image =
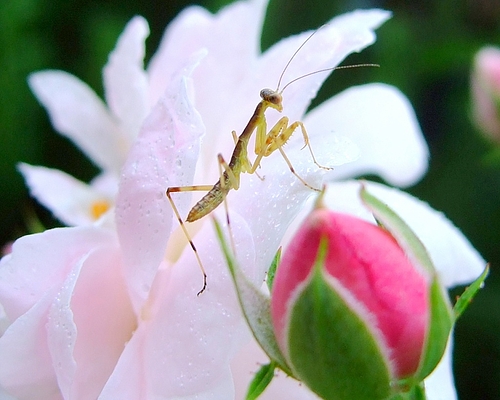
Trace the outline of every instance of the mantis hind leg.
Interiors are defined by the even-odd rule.
[[[172,193],[185,192],[202,191],[209,192],[214,189],[214,185],[192,185],[190,186],[178,186],[168,187],[166,191],[166,195],[171,206],[183,232],[190,245],[190,246],[194,253],[203,276],[203,285],[201,289],[197,294],[198,296],[204,292],[207,286],[207,274],[195,245],[178,210],[172,197]],[[227,204],[226,199],[226,194],[231,188],[238,189],[239,187],[239,173],[236,175],[229,165],[224,161],[223,157],[219,153],[218,157],[220,178],[220,189],[224,197],[224,201],[226,214],[226,218],[230,235],[233,252],[235,247],[231,229]],[[205,204],[202,199],[198,204],[203,204],[203,208],[207,208],[211,211],[217,206],[209,203]],[[222,169],[225,171],[228,180],[226,183]]]
[[[207,286],[207,275],[198,252],[194,243],[186,227],[174,202],[171,195],[172,192],[178,192],[201,191],[208,191],[213,187],[208,185],[194,185],[192,186],[176,186],[167,188],[166,195],[174,212],[183,232],[191,247],[194,253],[198,263],[201,271],[203,275],[203,285],[201,289],[197,294],[197,297],[204,292]]]

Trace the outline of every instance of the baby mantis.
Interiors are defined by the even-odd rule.
[[[321,165],[317,162],[309,142],[309,137],[302,121],[296,121],[290,124],[288,117],[284,116],[268,131],[265,113],[268,108],[276,109],[279,113],[283,111],[282,100],[282,93],[289,85],[298,80],[311,75],[331,70],[363,66],[375,66],[375,64],[363,64],[331,68],[319,70],[306,74],[292,80],[279,90],[282,79],[288,67],[299,51],[313,36],[321,27],[311,34],[300,46],[291,57],[281,73],[276,90],[264,89],[260,91],[261,100],[256,107],[254,112],[241,134],[237,136],[236,132],[232,131],[233,139],[236,144],[228,165],[221,154],[217,154],[220,173],[220,179],[213,185],[172,186],[167,188],[166,195],[185,235],[195,255],[203,275],[203,285],[197,295],[203,293],[207,285],[207,275],[195,246],[172,198],[171,193],[176,192],[207,191],[207,193],[189,211],[186,222],[193,222],[207,215],[217,208],[225,199],[231,189],[238,190],[240,186],[240,177],[241,173],[253,174],[260,165],[262,158],[267,157],[277,150],[281,153],[291,172],[307,187],[313,190],[320,191],[307,183],[301,176],[297,174],[282,148],[297,128],[301,129],[304,141],[304,147],[308,147],[313,161],[320,168],[328,170],[333,169]],[[256,131],[255,148],[256,159],[252,162],[248,159],[248,147],[249,141],[254,131]],[[227,223],[229,227],[229,218],[226,204]]]

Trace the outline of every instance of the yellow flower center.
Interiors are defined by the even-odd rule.
[[[105,200],[98,200],[100,201],[95,201],[91,206],[91,215],[94,220],[96,220],[100,218],[107,210],[109,210],[110,206],[109,202]]]

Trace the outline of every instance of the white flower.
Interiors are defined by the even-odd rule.
[[[27,182],[32,194],[58,218],[67,225],[79,225],[92,223],[114,205],[120,170],[137,135],[144,119],[150,110],[148,75],[143,69],[144,41],[149,33],[147,23],[142,17],[135,17],[129,23],[120,37],[115,50],[111,53],[103,74],[106,99],[106,104],[84,83],[72,75],[62,71],[50,70],[33,73],[29,78],[29,85],[40,102],[47,110],[56,131],[72,140],[103,172],[88,185],[61,171],[22,164],[19,167]]]
[[[234,146],[231,131],[241,132],[253,113],[262,87],[275,87],[286,63],[311,32],[306,32],[280,41],[261,55],[258,49],[267,0],[238,1],[214,15],[199,7],[186,8],[169,26],[147,73],[148,87],[141,66],[146,29],[144,21],[136,18],[128,25],[111,60],[105,76],[108,109],[79,82],[69,96],[67,112],[53,111],[66,102],[58,101],[58,107],[48,105],[48,97],[60,98],[61,90],[37,93],[49,110],[56,128],[79,143],[114,180],[121,168],[115,213],[104,216],[102,224],[57,229],[20,239],[0,264],[0,301],[11,324],[0,339],[0,371],[0,385],[22,398],[177,399],[228,399],[240,396],[240,380],[250,380],[250,370],[255,370],[258,354],[252,352],[245,359],[249,366],[241,375],[235,370],[245,365],[239,355],[249,336],[209,217],[199,221],[192,236],[208,274],[208,289],[197,298],[203,280],[196,259],[184,238],[165,195],[166,187],[215,183],[219,177],[216,154],[221,153],[227,161]],[[405,97],[391,86],[372,84],[353,88],[328,101],[304,116],[306,109],[328,73],[301,79],[284,90],[284,115],[304,122],[319,163],[336,167],[327,173],[313,164],[298,131],[284,148],[298,174],[314,186],[364,173],[378,173],[391,184],[410,185],[427,170],[427,150],[413,112]],[[239,190],[229,193],[227,200],[238,260],[252,280],[260,283],[287,229],[314,193],[295,178],[278,152],[262,160],[259,174],[265,179],[243,173]],[[359,51],[375,41],[374,30],[391,15],[383,10],[363,10],[336,17],[303,47],[286,72],[283,83],[318,69],[334,67],[353,51]],[[75,218],[81,203],[91,204],[96,198],[86,192],[71,205],[71,199],[57,202],[57,195],[47,194],[45,204],[70,225],[85,222],[85,211]],[[22,168],[41,202],[49,189],[40,184],[51,172]],[[474,278],[482,259],[472,257],[471,265],[462,264],[456,273],[450,269],[450,281]],[[332,184],[331,196],[352,205],[350,184]],[[459,233],[448,236],[455,255],[473,252]],[[175,200],[183,218],[193,203],[189,193],[176,193]],[[271,110],[267,113],[268,129],[282,115]],[[87,114],[98,115],[100,123],[87,121]],[[225,220],[222,206],[213,213]],[[58,71],[54,86],[65,79]],[[74,93],[84,93],[77,103]],[[120,65],[117,60],[134,60]]]

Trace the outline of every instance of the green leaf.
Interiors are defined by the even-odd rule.
[[[274,377],[274,372],[277,365],[273,362],[262,366],[257,372],[251,382],[247,391],[246,400],[254,400],[258,398],[264,391],[270,383]]]
[[[315,268],[311,276],[295,299],[290,316],[288,343],[288,353],[292,369],[301,380],[313,391],[324,399],[331,400],[358,399],[384,400],[391,394],[390,375],[388,364],[372,332],[368,328],[366,323],[341,295],[330,285],[324,271],[323,262],[326,253],[327,239],[322,239]]]
[[[479,290],[484,286],[484,282],[486,278],[489,274],[489,265],[487,265],[485,269],[481,275],[470,285],[466,289],[463,294],[459,297],[454,307],[455,320],[459,318],[471,302]]]
[[[249,282],[234,260],[225,240],[220,225],[217,220],[213,218],[218,238],[225,256],[243,313],[252,332],[256,340],[272,361],[276,362],[279,368],[289,375],[293,376],[280,350],[275,337],[271,316],[270,307],[270,298]]]
[[[267,274],[267,278],[266,282],[269,290],[271,293],[275,275],[281,256],[282,248],[280,247],[276,253],[276,254],[270,267],[268,270]]]

